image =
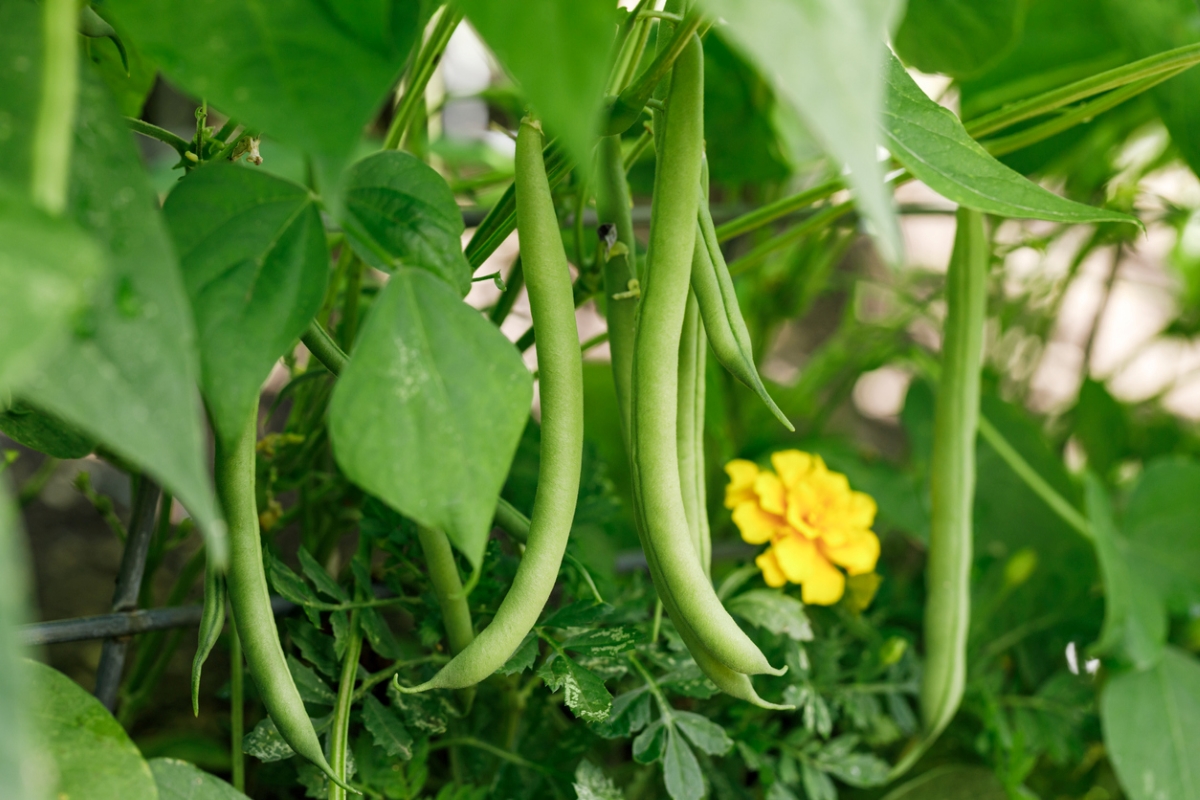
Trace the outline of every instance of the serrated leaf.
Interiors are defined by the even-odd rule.
[[[614,627],[612,628],[597,628],[568,637],[561,645],[566,649],[594,656],[615,656],[633,649],[640,636],[634,629],[627,627]]]
[[[293,655],[287,654],[287,663],[292,677],[303,700],[314,704],[331,706],[336,703],[336,696],[326,683],[311,669],[297,660]]]
[[[614,607],[606,603],[598,603],[593,600],[589,599],[575,602],[556,610],[542,623],[542,627],[559,628],[569,628],[589,626],[601,621],[615,611]]]
[[[813,632],[801,601],[776,589],[753,589],[737,596],[726,604],[729,611],[752,623],[777,634],[784,634],[798,641],[809,641],[813,639]]]
[[[389,685],[388,693],[393,707],[402,717],[408,728],[430,736],[440,735],[446,731],[449,717],[453,716],[453,710],[444,693],[409,694],[397,692],[393,686]]]
[[[355,251],[368,265],[390,270],[396,263],[425,270],[439,277],[464,296],[470,291],[472,271],[462,251],[463,220],[461,211],[445,179],[419,158],[405,152],[383,151],[359,161],[348,170],[343,189],[344,227]]]
[[[602,721],[608,717],[612,707],[612,696],[599,678],[569,657],[561,655],[542,666],[537,672],[551,691],[563,690],[565,702],[576,716],[587,721]]]
[[[642,764],[650,764],[656,762],[662,757],[666,747],[667,733],[667,727],[661,718],[651,723],[632,741],[632,754],[635,761]]]
[[[402,654],[402,650],[389,626],[377,609],[368,607],[360,609],[359,618],[360,626],[372,649],[379,655],[392,660],[400,658]]]
[[[573,784],[577,800],[624,800],[625,796],[612,780],[606,775],[602,769],[585,758],[579,764],[576,770]]]
[[[700,800],[705,795],[703,777],[696,756],[675,727],[668,727],[665,755],[663,761],[664,782],[668,793],[673,800]]]
[[[351,599],[344,589],[328,573],[302,545],[298,550],[298,559],[304,574],[318,590],[337,602],[347,602]]]
[[[372,736],[375,743],[392,757],[398,757],[406,761],[412,758],[413,739],[399,718],[393,710],[386,707],[369,692],[364,698],[363,709],[363,723]]]
[[[965,207],[1008,218],[1035,219],[1066,223],[1123,222],[1140,225],[1138,219],[1119,212],[1080,204],[1050,192],[998,161],[968,134],[957,116],[927,97],[896,58],[889,54],[886,69],[888,93],[884,116],[886,144],[892,155],[916,177],[942,196]]]
[[[701,715],[691,712],[675,710],[673,714],[675,726],[684,733],[694,745],[710,755],[725,755],[733,746],[733,740],[729,738],[724,728]]]
[[[336,680],[340,674],[340,665],[336,657],[333,639],[319,631],[315,626],[304,620],[290,618],[285,621],[285,627],[304,658],[315,666],[330,679]]]
[[[538,637],[531,631],[504,664],[496,671],[500,674],[505,675],[519,674],[532,667],[538,655]]]
[[[243,740],[243,752],[256,758],[263,762],[272,762],[286,759],[295,755],[295,751],[285,741],[270,717],[264,717]]]
[[[314,627],[320,627],[320,615],[318,610],[308,604],[320,602],[317,596],[303,579],[293,571],[268,549],[264,548],[263,553],[267,576],[271,586],[280,596],[300,606]]]
[[[687,697],[706,699],[711,697],[719,691],[715,685],[707,678],[696,664],[689,660],[687,663],[669,672],[659,679],[659,685],[675,694]]]
[[[246,418],[257,405],[261,386],[280,357],[290,350],[321,305],[329,271],[324,231],[315,197],[304,188],[252,167],[213,163],[192,172],[176,185],[164,204],[163,213],[174,242],[197,327],[201,367],[201,385],[214,425],[227,446],[232,447],[244,430]]]
[[[337,382],[330,405],[330,434],[338,463],[351,480],[420,524],[442,530],[475,567],[481,563],[497,500],[528,415],[532,394],[531,376],[512,344],[475,310],[462,303],[456,292],[426,271],[401,268],[391,278],[375,303],[351,360]]]

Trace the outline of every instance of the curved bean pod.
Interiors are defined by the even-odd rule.
[[[225,607],[227,594],[224,576],[209,562],[205,570],[204,600],[202,616],[199,630],[197,651],[193,661],[191,683],[193,714],[198,717],[200,680],[203,665],[219,637],[225,622]]]
[[[711,539],[707,509],[705,478],[704,438],[706,343],[704,326],[694,293],[689,293],[679,352],[679,382],[676,436],[679,456],[679,467],[684,508],[697,555],[706,575],[711,574]]]
[[[704,647],[729,668],[745,674],[778,673],[721,604],[697,556],[690,536],[682,497],[676,437],[679,350],[689,288],[698,209],[703,130],[703,55],[699,39],[694,37],[676,62],[667,101],[667,111],[654,189],[648,265],[636,335],[633,374],[631,451],[633,479],[643,522],[644,545],[659,563],[662,580],[657,587],[671,598]]]
[[[217,441],[214,473],[218,496],[228,525],[230,549],[230,565],[227,580],[229,602],[248,668],[267,711],[283,738],[293,750],[314,764],[332,781],[347,790],[358,794],[337,777],[327,761],[286,662],[276,627],[263,565],[255,491],[255,453],[257,422],[256,408],[233,450],[228,450]]]
[[[516,150],[516,172],[518,232],[532,315],[537,332],[542,418],[539,474],[527,545],[511,587],[491,623],[430,680],[410,689],[394,684],[402,692],[418,692],[436,688],[464,688],[482,681],[504,664],[536,622],[556,582],[574,516],[580,477],[583,442],[583,395],[582,364],[569,269],[558,226],[542,154],[542,135],[538,124],[527,120],[521,123]]]
[[[927,569],[927,597],[925,613],[925,665],[919,698],[925,738],[930,741],[942,731],[956,712],[964,692],[970,593],[969,579],[972,557],[972,511],[975,477],[975,450],[980,400],[980,383],[989,249],[982,213],[960,208],[957,217],[957,234],[946,282],[947,316],[945,326],[941,373],[936,404],[931,472],[931,530]]]

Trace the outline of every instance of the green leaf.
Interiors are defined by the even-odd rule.
[[[387,623],[376,608],[365,608],[360,610],[359,620],[364,634],[374,651],[385,658],[394,660],[399,658],[403,655],[403,651]]]
[[[545,122],[549,135],[561,138],[576,164],[588,164],[598,128],[599,114],[609,67],[609,50],[616,31],[615,7],[604,0],[532,0],[520,3],[498,3],[491,0],[463,0],[460,5],[471,23],[521,88],[536,112]]]
[[[155,758],[148,762],[157,786],[159,800],[247,800],[247,796],[237,790],[233,786],[187,762],[169,758]]]
[[[592,656],[614,656],[631,650],[641,637],[634,629],[627,627],[614,627],[612,628],[596,628],[570,637],[562,643],[564,648]]]
[[[127,460],[142,467],[182,501],[198,523],[219,563],[226,553],[224,532],[207,473],[202,419],[195,389],[197,372],[191,316],[174,254],[157,208],[157,198],[146,179],[136,148],[105,87],[85,68],[81,86],[71,167],[70,216],[105,249],[110,274],[97,290],[92,304],[76,323],[74,335],[29,380],[21,394],[39,408],[61,418]],[[0,141],[0,163],[5,157],[5,144]]]
[[[314,704],[331,706],[335,704],[337,699],[335,694],[323,680],[310,668],[299,661],[289,653],[287,659],[288,668],[303,700]]]
[[[216,163],[189,173],[167,198],[162,209],[174,242],[198,329],[202,390],[215,426],[227,446],[233,447],[258,399],[261,387],[279,357],[289,351],[321,305],[329,269],[323,228],[314,197],[304,188],[251,167]]]
[[[1185,614],[1195,604],[1200,602],[1200,529],[1197,525],[1195,500],[1200,494],[1200,464],[1191,460],[1165,458],[1148,464],[1130,494],[1122,526],[1129,548],[1129,564],[1133,573],[1153,586],[1172,613]]]
[[[443,530],[474,567],[480,565],[499,494],[522,432],[531,402],[531,376],[512,344],[478,312],[461,302],[456,292],[424,270],[403,269],[394,274],[376,301],[350,362],[336,384],[330,405],[330,433],[337,462],[352,481],[420,524]]]
[[[810,800],[837,800],[838,795],[836,787],[830,777],[825,773],[808,761],[802,761],[801,766],[801,782],[804,788],[806,797]]]
[[[319,610],[310,605],[319,602],[316,595],[304,580],[285,564],[268,549],[264,549],[263,554],[266,572],[272,588],[284,598],[301,607],[314,626],[320,626]]]
[[[1160,658],[1166,641],[1167,629],[1166,613],[1156,590],[1153,575],[1143,576],[1136,573],[1130,563],[1130,544],[1118,533],[1105,489],[1095,477],[1089,475],[1087,485],[1087,505],[1096,551],[1105,585],[1105,616],[1100,638],[1094,646],[1094,652],[1128,661],[1141,669],[1151,666]]]
[[[34,727],[34,703],[29,692],[31,677],[25,660],[26,652],[19,626],[29,620],[27,605],[27,576],[30,570],[19,521],[5,485],[0,490],[0,706],[3,723],[0,727],[0,784],[17,797],[36,797],[42,788],[28,765],[35,758]]]
[[[949,765],[932,769],[911,780],[889,793],[883,800],[1007,800],[1008,795],[992,770],[977,766]]]
[[[696,756],[676,728],[669,726],[667,730],[666,748],[663,763],[664,782],[669,796],[675,800],[701,800],[705,795],[703,778]]]
[[[752,623],[777,634],[784,634],[797,641],[809,641],[813,639],[813,632],[801,601],[776,589],[752,589],[737,596],[726,604],[729,611]]]
[[[5,89],[0,95],[0,173],[10,187],[29,187],[31,178],[32,143],[37,112],[41,95],[41,49],[42,45],[40,5],[32,2],[4,2],[0,8],[0,83]]]
[[[329,678],[336,679],[340,673],[340,666],[335,654],[333,638],[322,633],[313,624],[301,619],[292,618],[285,620],[285,627],[304,658],[314,665]]]
[[[1065,223],[1124,222],[1140,225],[1138,219],[1119,212],[1096,208],[1065,199],[1041,187],[998,161],[970,136],[955,115],[926,96],[896,58],[889,55],[886,67],[888,94],[884,117],[886,144],[893,156],[917,178],[946,198],[963,206],[999,216],[1022,219],[1038,219]]]
[[[627,738],[639,732],[650,722],[651,704],[651,697],[647,686],[643,686],[620,695],[614,699],[610,715],[604,722],[591,725],[592,730],[606,739]]]
[[[1087,455],[1089,468],[1101,475],[1107,475],[1125,453],[1129,440],[1129,420],[1125,408],[1111,395],[1104,384],[1087,377],[1083,382],[1073,414],[1074,418],[1073,434],[1083,446]]]
[[[673,714],[675,725],[694,745],[710,755],[724,755],[732,749],[734,742],[726,733],[724,728],[699,714],[676,710]]]
[[[632,742],[632,754],[635,761],[641,764],[650,764],[661,759],[666,749],[667,727],[661,718],[649,724]]]
[[[298,559],[304,574],[320,592],[337,602],[348,602],[351,598],[342,587],[308,551],[305,547],[301,546],[298,550]]]
[[[464,297],[470,289],[472,270],[461,250],[464,227],[461,211],[448,184],[435,170],[408,152],[385,151],[360,160],[348,170],[343,189],[344,226],[354,251],[367,263],[378,268],[391,268],[396,263],[427,270],[443,279]]]
[[[114,28],[125,49],[128,70],[115,43],[108,39],[90,39],[85,46],[87,56],[115,98],[121,113],[126,116],[141,119],[144,105],[157,77],[158,67],[142,53],[136,42],[126,35],[119,23]]]
[[[532,667],[538,655],[538,636],[531,631],[524,639],[505,663],[496,671],[503,675],[510,675],[522,673]]]
[[[341,4],[309,0],[282,0],[270,3],[217,0],[201,3],[174,3],[164,7],[154,0],[110,0],[105,6],[175,84],[249,126],[333,162],[346,158],[361,137],[362,129],[380,105],[401,68],[417,32],[418,0],[377,5],[395,22],[385,28],[381,16],[371,20],[346,7],[338,15],[356,22],[353,27],[341,23],[328,10]],[[357,35],[358,29],[379,31],[370,37]],[[386,44],[378,39],[384,29],[390,33]]]
[[[793,104],[829,153],[850,168],[849,178],[861,209],[872,224],[885,259],[897,261],[902,248],[890,191],[883,184],[883,169],[877,156],[879,114],[884,102],[884,85],[881,77],[886,49],[883,43],[890,3],[883,0],[705,0],[704,6],[728,23],[729,38],[741,46],[773,81],[778,94]]]
[[[542,627],[565,628],[583,627],[593,625],[601,621],[614,612],[614,608],[609,604],[597,602],[591,599],[577,601],[556,610],[542,623]]]
[[[150,768],[123,728],[95,697],[60,672],[38,662],[24,661],[29,694],[35,699],[33,719],[46,757],[51,763],[49,771],[57,776],[57,782],[49,796],[98,800],[155,800],[158,796]]]
[[[992,0],[982,3],[965,0],[908,0],[904,20],[893,39],[896,51],[905,62],[926,73],[944,73],[956,78],[966,78],[984,71],[1001,59],[1016,45],[1021,32],[1028,0]]]
[[[624,800],[625,795],[605,773],[602,769],[586,759],[582,759],[575,772],[573,787],[576,793],[577,800]]]
[[[364,725],[371,734],[376,745],[386,751],[389,756],[398,757],[406,761],[411,759],[413,742],[412,737],[394,711],[386,707],[369,692],[365,697],[362,711]]]
[[[1174,648],[1167,648],[1158,664],[1153,669],[1116,674],[1105,686],[1099,703],[1106,749],[1126,794],[1132,800],[1153,800],[1200,797],[1200,767],[1195,756],[1200,750],[1200,664],[1193,656]]]
[[[564,693],[564,700],[576,717],[593,722],[603,721],[609,716],[612,706],[613,698],[600,678],[565,655],[560,655],[542,666],[537,673],[545,682],[550,691],[556,692],[561,689]]]
[[[17,442],[38,451],[57,458],[66,459],[82,458],[94,450],[96,441],[54,416],[40,411],[26,403],[18,401],[10,408],[0,414],[0,431]]]
[[[0,317],[0,391],[16,388],[23,375],[31,373],[69,336],[71,317],[84,308],[104,270],[104,258],[101,248],[71,220],[54,218],[32,207],[28,200],[5,187],[0,187],[0,297],[4,297],[4,312]]]
[[[448,719],[456,714],[445,693],[410,694],[397,691],[390,683],[388,691],[392,706],[402,715],[407,727],[427,736],[437,736],[447,731]]]
[[[263,718],[243,741],[243,752],[256,758],[265,763],[287,759],[295,755],[294,751],[282,737],[270,716]]]

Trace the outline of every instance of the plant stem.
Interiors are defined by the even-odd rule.
[[[528,760],[517,754],[471,736],[460,736],[440,740],[430,745],[430,751],[456,747],[470,747],[482,750],[516,765],[553,777],[570,780],[571,775]]]
[[[31,170],[31,193],[34,204],[51,215],[61,215],[66,209],[69,184],[70,161],[78,87],[78,9],[74,0],[42,0],[43,38],[43,61],[40,99],[34,133]]]
[[[245,763],[242,744],[244,727],[244,675],[242,649],[236,626],[231,624],[229,628],[230,634],[230,661],[231,707],[230,717],[231,733],[231,753],[233,786],[239,791],[245,792]]]
[[[704,21],[703,16],[693,10],[676,26],[671,39],[664,47],[660,47],[653,61],[632,83],[621,92],[610,112],[605,135],[619,135],[634,124],[661,81],[669,73],[678,57],[684,50]]]
[[[457,655],[475,638],[470,611],[453,551],[448,538],[444,532],[418,525],[418,537],[425,559],[429,578],[442,613],[443,621],[452,654]]]
[[[429,37],[418,53],[403,93],[388,130],[384,145],[385,150],[399,149],[403,143],[404,135],[420,103],[424,103],[426,87],[436,68],[451,36],[463,17],[463,12],[445,4]]]
[[[379,684],[388,680],[400,670],[406,667],[419,665],[427,663],[444,663],[450,659],[446,656],[439,654],[435,654],[421,658],[395,661],[388,667],[365,678],[353,697],[354,702],[358,702],[372,689]]]
[[[524,276],[521,258],[518,254],[505,281],[505,289],[500,298],[489,313],[490,320],[498,327],[504,322],[515,303],[524,285]]]
[[[181,156],[190,150],[191,144],[186,140],[172,132],[147,122],[127,116],[125,119],[131,130],[142,135],[162,142],[172,147]]]
[[[728,265],[730,277],[735,277],[758,265],[772,253],[782,248],[798,242],[806,236],[819,230],[853,211],[854,207],[850,200],[840,204],[827,207],[811,215],[791,228],[763,242]]]
[[[330,749],[329,762],[336,775],[344,781],[348,779],[347,770],[347,757],[350,716],[354,695],[354,687],[361,654],[362,638],[359,629],[358,611],[353,611],[350,618],[350,630],[339,685],[333,720],[328,740]],[[334,783],[329,781],[328,792],[328,800],[346,800],[347,796],[346,790]]]
[[[23,508],[29,505],[39,497],[42,491],[61,463],[59,459],[52,456],[45,456],[35,472],[20,488],[17,496],[19,506]]]
[[[844,183],[839,179],[834,179],[781,199],[727,222],[717,227],[716,232],[718,240],[722,242],[749,232],[829,197],[845,187]]]

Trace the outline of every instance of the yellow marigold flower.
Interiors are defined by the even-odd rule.
[[[872,576],[880,553],[879,540],[871,529],[877,509],[872,497],[852,490],[845,475],[830,471],[819,456],[795,450],[774,453],[771,458],[774,473],[746,460],[734,460],[725,465],[730,481],[726,488],[725,505],[733,511],[733,520],[746,543],[771,545],[755,559],[768,586],[779,587],[789,582],[801,584],[803,602],[826,606],[838,602],[846,591],[846,576]]]

